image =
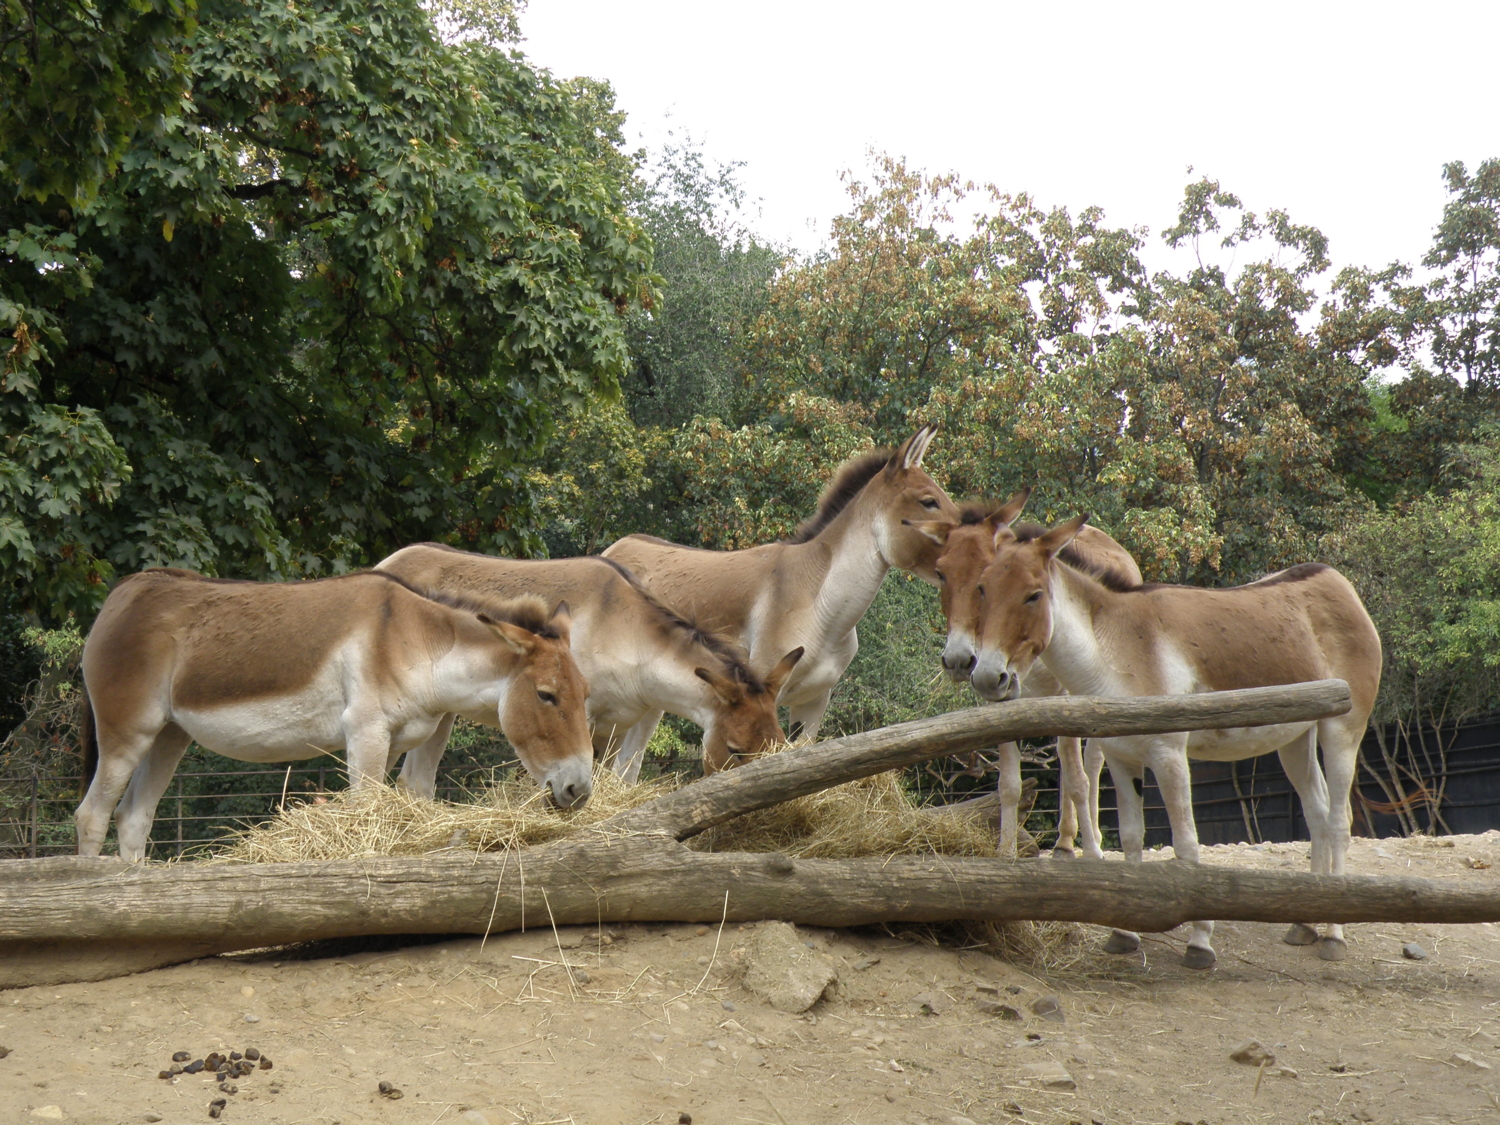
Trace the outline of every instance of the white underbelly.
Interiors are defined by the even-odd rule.
[[[1316,724],[1300,723],[1241,728],[1230,728],[1194,732],[1188,737],[1188,756],[1195,760],[1229,761],[1241,760],[1275,752],[1302,736]]]
[[[174,709],[173,720],[199,744],[206,748],[238,760],[254,762],[276,762],[314,758],[345,748],[346,737],[342,724],[343,703],[293,697],[233,704],[194,711]]]

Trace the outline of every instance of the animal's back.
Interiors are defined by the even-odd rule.
[[[756,602],[767,584],[779,579],[785,544],[773,543],[732,551],[713,551],[683,546],[648,536],[632,535],[617,541],[603,552],[604,556],[626,566],[654,596],[702,628],[741,642]]]

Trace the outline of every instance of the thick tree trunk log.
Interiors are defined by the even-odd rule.
[[[997,704],[883,729],[773,756],[705,779],[556,844],[513,854],[358,860],[317,864],[129,866],[112,859],[64,858],[0,863],[0,986],[96,979],[227,950],[363,934],[498,932],[526,926],[636,920],[782,919],[826,926],[891,921],[1055,919],[1085,921],[1151,932],[1199,917],[1293,922],[1391,920],[1450,922],[1500,920],[1500,894],[1420,880],[1352,879],[1155,864],[1139,869],[1077,861],[1034,864],[955,858],[793,861],[784,856],[694,853],[677,842],[744,813],[905,764],[1026,737],[1065,734],[1093,737],[1305,721],[1349,710],[1348,688],[1341,680],[1199,696],[1120,700],[1068,697]]]
[[[1445,923],[1500,921],[1500,893],[1491,887],[1410,878],[1338,877],[1160,862],[1139,865],[1087,860],[1014,861],[941,857],[798,861],[781,854],[702,854],[661,836],[589,834],[518,855],[436,855],[417,861],[384,858],[300,864],[138,866],[111,859],[64,858],[17,862],[27,873],[0,886],[0,986],[91,979],[217,952],[354,934],[481,933],[605,921],[739,921],[772,918],[825,926],[901,921],[1056,919],[1087,922],[1146,932],[1164,930],[1196,918],[1277,922],[1390,921]]]

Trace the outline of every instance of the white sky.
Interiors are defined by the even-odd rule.
[[[740,176],[751,198],[761,200],[760,233],[810,251],[845,205],[839,170],[866,171],[868,148],[906,157],[911,166],[1031,193],[1043,207],[1101,205],[1111,225],[1150,227],[1148,265],[1166,265],[1158,234],[1174,220],[1188,165],[1219,180],[1255,211],[1278,207],[1329,236],[1335,266],[1415,262],[1426,252],[1444,200],[1442,163],[1500,157],[1500,2],[1334,3],[1310,0],[981,3],[947,0],[913,3],[764,0],[742,5],[683,0],[532,0],[521,21],[526,55],[561,76],[588,75],[613,83],[633,141],[654,145],[668,127],[693,134],[715,160],[746,162]]]

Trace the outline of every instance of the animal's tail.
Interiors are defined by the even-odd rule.
[[[85,796],[97,771],[99,756],[99,750],[93,710],[86,685],[81,690],[81,711],[79,725],[81,750],[83,755],[83,777],[81,785],[80,797]]]

